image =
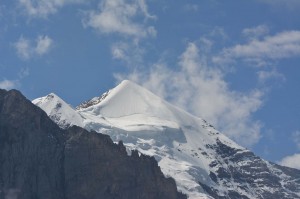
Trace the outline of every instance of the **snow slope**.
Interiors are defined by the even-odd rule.
[[[165,175],[173,177],[177,184],[179,190],[188,195],[190,199],[215,197],[220,198],[261,198],[260,196],[277,193],[284,193],[285,189],[273,184],[268,184],[267,189],[261,187],[267,183],[275,176],[280,175],[284,177],[278,179],[278,183],[289,183],[294,180],[280,170],[276,169],[269,163],[260,159],[248,150],[240,146],[216,130],[204,120],[196,117],[170,104],[144,88],[132,82],[126,80],[113,89],[99,97],[94,98],[78,106],[75,111],[58,97],[51,93],[52,98],[46,97],[37,99],[32,102],[40,107],[63,128],[69,125],[76,125],[110,135],[115,142],[122,140],[127,149],[136,149],[140,152],[155,157]],[[287,194],[294,194],[293,197],[298,196],[286,189]],[[296,194],[300,194],[300,189],[296,190]],[[61,104],[60,108],[57,108],[57,104]],[[254,180],[259,180],[255,185]]]
[[[38,106],[44,110],[50,117],[51,119],[57,123],[60,127],[65,128],[69,127],[70,126],[75,125],[83,127],[83,119],[80,114],[79,114],[68,104],[55,94],[53,93],[52,93],[44,97],[38,98],[32,101],[32,103]]]

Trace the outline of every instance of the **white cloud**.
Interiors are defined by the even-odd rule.
[[[242,31],[243,35],[251,39],[257,38],[261,36],[263,36],[269,33],[269,29],[268,26],[264,25],[260,25],[252,28],[247,28]]]
[[[17,85],[16,81],[6,80],[2,80],[4,81],[0,81],[0,88],[3,89],[9,90],[16,87]]]
[[[38,55],[42,55],[47,53],[52,45],[53,44],[53,40],[47,36],[38,36],[36,43],[35,51]]]
[[[179,63],[180,69],[176,71],[172,70],[162,62],[157,64],[148,71],[144,72],[137,70],[126,76],[116,75],[118,79],[127,78],[137,82],[148,88],[160,96],[166,99],[176,105],[186,110],[211,122],[217,128],[221,130],[230,137],[236,140],[244,146],[250,146],[256,143],[260,137],[260,131],[261,125],[259,121],[252,121],[251,114],[258,110],[262,104],[263,93],[258,90],[254,90],[248,93],[243,93],[231,91],[224,78],[225,73],[218,68],[207,66],[205,56],[200,56],[199,49],[195,43],[189,43],[185,51],[180,57]]]
[[[292,135],[293,140],[298,148],[299,150],[300,148],[300,131],[295,131]]]
[[[155,27],[151,26],[150,25],[147,29],[147,33],[149,36],[156,37],[157,33],[157,29],[156,31]]]
[[[154,15],[149,14],[148,10],[148,6],[147,5],[146,0],[136,0],[136,1],[138,4],[142,12],[146,18],[151,19],[156,19],[156,16]]]
[[[105,34],[113,33],[117,33],[124,36],[130,36],[136,38],[140,38],[150,36],[156,36],[156,29],[152,26],[147,27],[144,23],[137,21],[137,16],[142,16],[146,19],[155,18],[155,16],[153,16],[148,13],[147,6],[144,0],[134,0],[130,1],[122,0],[103,0],[99,6],[99,10],[95,11],[91,11],[87,12],[87,15],[83,21],[84,27],[91,27],[97,30],[101,33],[107,33]]]
[[[137,66],[142,64],[143,62],[143,56],[145,52],[146,51],[137,44],[138,43],[126,42],[117,42],[111,45],[111,53],[114,59],[120,60],[126,63],[126,66],[133,67],[131,68],[137,67]]]
[[[300,154],[293,154],[295,155],[288,156],[282,159],[279,163],[280,165],[289,167],[293,168],[300,169]]]
[[[31,55],[31,48],[30,41],[27,39],[23,38],[23,37],[22,35],[19,39],[14,45],[17,51],[18,56],[24,59],[29,59]]]
[[[288,31],[282,32],[277,34],[273,36],[265,36],[262,40],[254,39],[249,42],[250,43],[244,44],[239,44],[233,47],[227,48],[222,51],[221,55],[217,56],[213,59],[215,63],[223,63],[230,62],[236,59],[240,59],[245,61],[249,61],[261,66],[267,65],[269,61],[276,60],[293,57],[300,57],[300,31]]]
[[[285,157],[280,161],[279,160],[279,164],[285,166],[294,168],[299,169],[300,169],[300,153]],[[296,131],[292,133],[292,138],[298,149],[300,149],[300,131]]]
[[[128,44],[123,42],[118,42],[120,43],[116,43],[112,45],[111,50],[112,55],[114,59],[127,60],[128,58],[128,54],[127,56],[129,49],[129,48]]]
[[[278,80],[285,81],[286,79],[284,75],[280,73],[274,68],[270,70],[261,70],[257,72],[258,75],[258,79],[260,83],[265,83],[267,81],[272,79],[272,80],[276,79]]]
[[[21,36],[17,42],[13,44],[17,52],[17,55],[22,59],[27,60],[35,56],[40,56],[45,54],[48,53],[51,48],[53,44],[53,40],[48,36],[38,36],[35,42],[32,41]]]
[[[29,16],[34,17],[41,17],[45,18],[46,17],[50,14],[54,14],[55,13],[62,7],[67,4],[82,3],[86,1],[84,0],[18,0],[20,7],[24,9]]]

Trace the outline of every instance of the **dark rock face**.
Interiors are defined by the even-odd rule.
[[[9,196],[16,198],[32,199],[44,198],[48,199],[53,198],[64,198],[63,162],[64,140],[60,129],[47,118],[43,111],[36,107],[31,106],[29,101],[25,100],[23,96],[17,91],[13,90],[9,92],[1,90],[0,93],[0,198],[5,199]]]
[[[103,199],[130,199],[155,199],[159,198],[168,199],[176,199],[187,198],[182,194],[177,192],[175,181],[170,178],[165,178],[157,164],[154,158],[138,154],[135,150],[130,157],[127,155],[126,150],[122,143],[114,144],[108,136],[93,132],[89,132],[78,127],[73,127],[67,130],[62,130],[40,109],[24,98],[17,90],[7,91],[0,89],[0,199]]]
[[[109,136],[94,132],[90,132],[78,127],[71,127],[67,133],[67,138],[65,150],[65,182],[66,198],[91,199],[104,198],[111,199],[116,198],[124,199],[139,198],[143,199],[160,198],[184,198],[182,195],[177,193],[174,179],[165,179],[155,159],[144,155],[139,156],[138,151],[133,151],[131,156],[127,156],[126,150],[121,142],[117,145],[113,143]]]

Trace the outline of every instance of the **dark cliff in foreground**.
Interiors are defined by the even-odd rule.
[[[0,199],[101,199],[128,199],[133,199],[137,198],[146,199],[174,199],[187,197],[178,192],[174,180],[170,178],[165,178],[157,164],[154,158],[142,155],[140,157],[137,152],[133,152],[131,156],[127,155],[125,148],[122,143],[114,144],[108,136],[97,133],[89,132],[78,127],[73,127],[67,130],[62,130],[53,122],[48,117],[42,110],[35,106],[16,90],[8,91],[0,90]]]

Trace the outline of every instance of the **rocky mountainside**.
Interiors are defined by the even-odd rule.
[[[119,85],[104,94],[83,103],[75,109],[70,107],[60,98],[54,94],[34,100],[33,103],[39,106],[57,123],[63,128],[74,125],[80,126],[86,129],[109,135],[115,143],[122,140],[127,149],[136,150],[144,154],[155,157],[164,174],[174,178],[179,190],[187,194],[190,199],[209,198],[244,199],[261,198],[283,198],[290,199],[300,198],[300,171],[271,163],[258,157],[250,151],[240,146],[215,129],[214,127],[204,120],[196,117],[170,104],[144,88],[132,82],[125,80]],[[77,122],[71,118],[80,118]]]
[[[121,141],[115,145],[109,137],[109,136],[94,132],[89,132],[79,127],[72,126],[66,130],[61,129],[47,116],[45,112],[30,102],[19,92],[15,90],[8,91],[0,90],[0,199],[97,199],[101,198],[110,199],[155,199],[159,198],[164,199],[182,199],[187,197],[178,192],[174,180],[170,178],[165,178],[157,164],[156,160],[152,157],[141,155],[136,151],[132,151],[131,156],[127,155],[126,149]]]

